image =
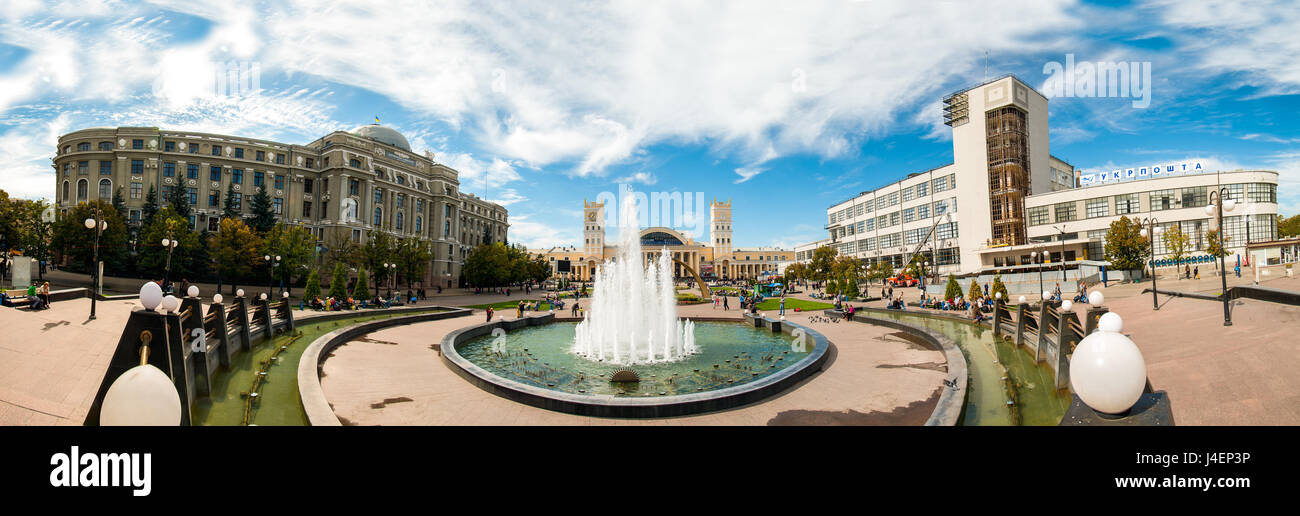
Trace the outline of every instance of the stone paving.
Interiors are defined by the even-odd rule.
[[[0,306],[0,396],[0,425],[82,425],[106,370],[131,309],[137,305],[135,301],[101,301],[97,303],[95,320],[89,320],[90,299],[83,298],[53,303],[51,309],[36,312]]]
[[[783,393],[763,401],[735,409],[685,417],[645,420],[624,420],[586,417],[554,412],[510,401],[483,391],[452,372],[430,346],[452,329],[481,322],[484,316],[478,312],[474,316],[385,329],[337,348],[324,365],[323,389],[340,420],[347,424],[370,425],[767,425],[790,424],[923,424],[934,408],[947,370],[942,353],[921,347],[886,330],[865,325],[818,323],[810,324],[834,343],[836,351],[829,366],[822,372]],[[681,315],[740,318],[740,310],[713,310],[711,304],[682,307]],[[787,312],[788,320],[807,324],[808,313],[798,314]],[[504,315],[513,319],[513,310]]]

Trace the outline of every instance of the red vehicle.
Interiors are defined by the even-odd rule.
[[[920,283],[919,279],[915,278],[908,274],[901,274],[895,277],[888,278],[887,281],[890,286],[897,287],[908,287],[919,286]]]

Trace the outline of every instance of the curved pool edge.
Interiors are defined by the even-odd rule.
[[[557,322],[554,314],[544,314],[517,319],[482,323],[449,332],[443,339],[441,349],[444,364],[467,381],[489,393],[523,404],[554,411],[590,417],[629,418],[643,419],[681,416],[730,409],[763,400],[780,393],[822,370],[828,360],[831,343],[818,332],[805,326],[765,318],[757,319],[747,315],[741,320],[729,319],[738,324],[748,324],[787,334],[801,328],[814,342],[814,350],[797,363],[773,374],[745,384],[706,392],[648,398],[633,398],[599,395],[578,395],[532,386],[497,376],[462,357],[456,348],[470,339],[489,334],[498,327],[508,330]]]
[[[865,316],[860,309],[852,317],[851,321],[887,327],[903,331],[926,341],[943,352],[947,363],[947,375],[945,386],[933,412],[926,422],[924,426],[956,426],[961,420],[969,389],[968,380],[968,366],[965,356],[955,342],[943,334],[918,326],[898,321]],[[831,317],[843,317],[843,313],[829,308],[823,312]],[[960,388],[947,386],[960,384]]]
[[[473,310],[465,308],[442,306],[429,306],[421,310],[441,310],[432,312],[415,314],[359,323],[337,329],[318,338],[310,344],[300,357],[297,375],[300,402],[311,426],[341,426],[341,422],[329,404],[320,381],[320,368],[330,351],[360,336],[388,327],[471,315]]]

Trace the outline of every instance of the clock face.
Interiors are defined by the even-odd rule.
[[[588,220],[591,221],[595,221],[597,216],[598,215],[594,212],[589,212],[588,216]]]

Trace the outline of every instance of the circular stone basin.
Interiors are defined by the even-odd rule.
[[[742,323],[696,321],[695,337],[699,352],[676,362],[623,365],[586,359],[572,352],[576,323],[561,322],[510,330],[502,338],[504,352],[493,351],[493,344],[499,338],[488,334],[473,338],[455,347],[458,354],[479,367],[497,376],[519,383],[578,396],[636,398],[650,398],[699,393],[739,386],[762,379],[798,363],[810,354],[794,350],[792,337]],[[610,382],[611,375],[624,368],[636,371],[639,382]]]

